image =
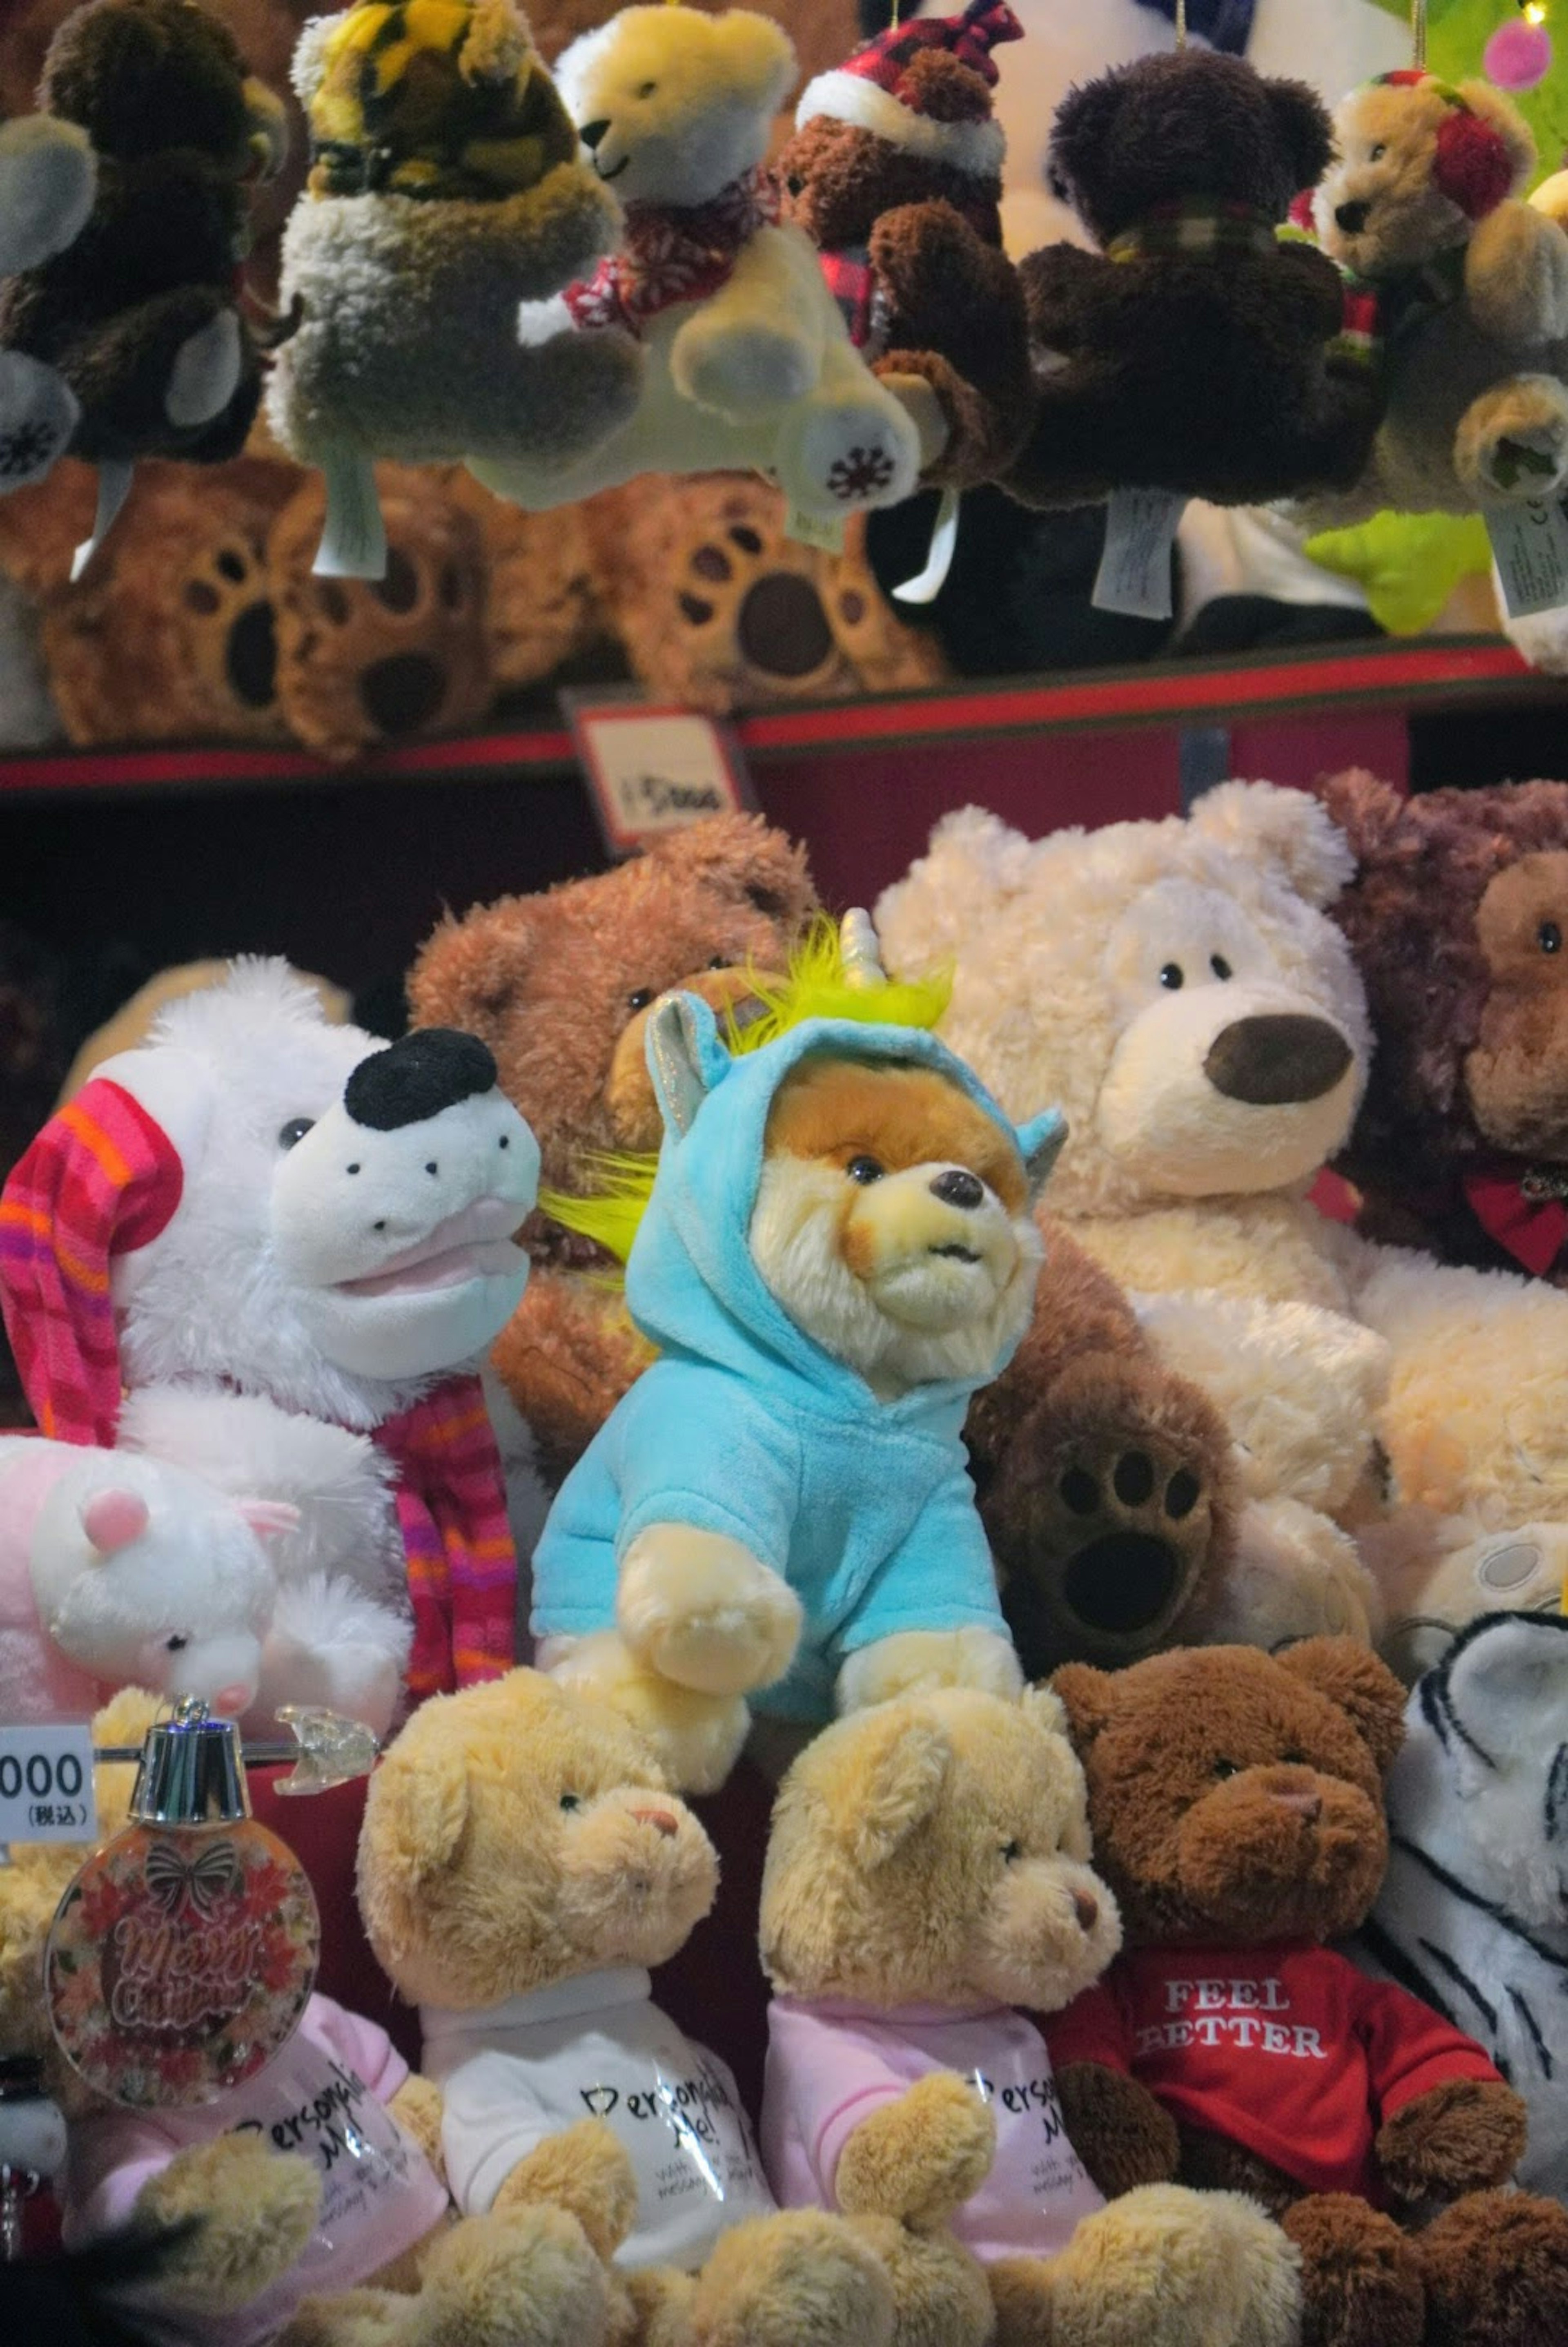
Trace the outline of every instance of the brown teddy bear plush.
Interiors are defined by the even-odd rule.
[[[1369,1651],[1345,1639],[1315,1639],[1272,1657],[1242,1646],[1167,1654],[1112,1676],[1076,1664],[1054,1675],[1084,1767],[1095,1859],[1120,1902],[1128,1950],[1104,1982],[1052,2024],[1050,2037],[1068,2130],[1090,2170],[1108,2189],[1159,2175],[1248,2191],[1278,2213],[1303,2254],[1307,2342],[1320,2347],[1533,2347],[1568,2333],[1568,2214],[1556,2202],[1502,2191],[1525,2145],[1525,2108],[1474,2042],[1402,1989],[1367,1978],[1329,1943],[1358,1929],[1376,1899],[1389,1858],[1381,1782],[1402,1741],[1405,1691]],[[1389,2204],[1449,2204],[1424,2230],[1401,2230]]]
[[[1145,486],[1231,505],[1266,501],[1317,485],[1349,486],[1360,475],[1379,418],[1379,396],[1370,369],[1333,354],[1344,308],[1339,274],[1321,252],[1276,240],[1294,197],[1319,179],[1332,152],[1329,116],[1304,84],[1263,78],[1242,60],[1194,47],[1141,58],[1072,90],[1057,111],[1048,166],[1053,184],[1104,249],[1095,254],[1064,243],[1045,247],[1021,264],[1039,395],[1033,432],[1005,486],[1025,504],[1067,506],[1098,501],[1118,487]]]
[[[713,2055],[691,2044],[651,1999],[650,1972],[681,1947],[716,1897],[718,1860],[701,1824],[668,1787],[644,1741],[616,1714],[529,1670],[423,1705],[401,1733],[370,1785],[360,1849],[359,1893],[370,1940],[400,1993],[421,2004],[425,2074],[441,2089],[441,2150],[459,2209],[500,2212],[545,2198],[566,2199],[622,2279],[612,2338],[674,2347],[888,2347],[891,2297],[879,2260],[836,2218],[777,2213],[732,2076]],[[632,2172],[618,2178],[583,2158],[584,2136],[607,2137]],[[722,2242],[724,2253],[702,2280],[693,2280]]]
[[[1295,2342],[1299,2308],[1294,2258],[1278,2231],[1240,2196],[1145,2187],[1106,2208],[1064,2129],[1047,2048],[1035,2024],[1013,2007],[1053,2012],[1095,1981],[1119,1948],[1122,1930],[1112,1893],[1091,1868],[1084,1783],[1055,1696],[1030,1691],[1016,1704],[972,1690],[947,1689],[885,1704],[830,1727],[794,1762],[776,1801],[760,1907],[763,1961],[774,1986],[763,2116],[763,2150],[775,2189],[788,2204],[898,2215],[907,2229],[889,2258],[897,2288],[952,2305],[944,2342],[1001,2342],[1221,2347]],[[983,2260],[995,2309],[976,2294],[967,2252]]]
[[[1445,1262],[1519,1272],[1568,1285],[1568,783],[1538,782],[1406,798],[1364,772],[1349,772],[1324,785],[1325,801],[1357,853],[1357,875],[1330,911],[1349,941],[1367,993],[1377,1042],[1367,1092],[1340,1165],[1367,1200],[1366,1224],[1376,1235],[1424,1246]]]
[[[72,452],[116,470],[103,479],[106,523],[130,463],[148,455],[213,463],[238,455],[258,408],[261,381],[260,348],[236,301],[234,267],[249,247],[248,183],[281,162],[285,140],[282,103],[246,72],[244,58],[228,29],[182,0],[94,0],[62,25],[48,47],[39,95],[40,108],[85,129],[100,161],[94,209],[79,239],[63,253],[7,281],[0,292],[0,344],[56,366],[81,405]]]
[[[1028,430],[1033,404],[1023,300],[1016,272],[1003,249],[1000,216],[1004,138],[993,113],[993,44],[1018,38],[1023,29],[1003,0],[972,0],[962,16],[895,25],[838,67],[808,82],[796,113],[797,130],[778,159],[790,216],[815,241],[855,343],[881,375],[917,399],[925,479],[961,489],[993,477],[1012,463]]]
[[[755,815],[717,816],[656,841],[645,855],[601,875],[533,897],[508,897],[443,922],[421,951],[407,983],[414,1025],[454,1025],[483,1037],[495,1054],[502,1087],[531,1124],[541,1147],[543,1186],[571,1194],[593,1189],[599,1154],[657,1149],[661,1126],[643,1051],[647,1010],[660,994],[683,986],[721,1010],[746,1003],[748,968],[779,973],[816,904],[802,850]],[[528,1232],[535,1267],[523,1305],[493,1352],[499,1382],[532,1431],[538,1468],[554,1489],[649,1357],[602,1277],[610,1262],[602,1250],[535,1215]]]

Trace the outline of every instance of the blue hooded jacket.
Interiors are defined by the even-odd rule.
[[[628,1262],[626,1296],[636,1325],[659,1349],[562,1486],[535,1554],[532,1627],[536,1637],[579,1636],[613,1627],[619,1563],[646,1527],[671,1521],[732,1537],[789,1582],[805,1609],[800,1648],[787,1678],[750,1699],[758,1709],[814,1723],[830,1717],[836,1674],[850,1653],[892,1634],[980,1627],[1007,1636],[961,1437],[972,1394],[1004,1367],[1011,1347],[984,1377],[919,1387],[890,1403],[795,1324],[762,1280],[748,1244],[771,1101],[786,1075],[810,1053],[931,1068],[955,1081],[1015,1143],[1037,1182],[1058,1153],[1066,1127],[1056,1112],[1015,1129],[971,1071],[931,1032],[840,1020],[809,1020],[751,1053],[729,1056],[706,1004],[683,995],[649,1020],[648,1058],[667,1128],[657,1176]]]

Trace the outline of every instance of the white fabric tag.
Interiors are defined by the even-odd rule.
[[[369,458],[357,450],[336,447],[321,464],[328,501],[322,538],[312,567],[314,575],[379,580],[386,576],[387,545],[372,466]]]
[[[129,495],[133,477],[133,465],[119,459],[102,459],[97,466],[97,495],[92,536],[76,548],[73,557],[70,576],[73,583],[79,579],[112,528]]]
[[[921,573],[891,589],[893,599],[907,603],[920,605],[932,602],[948,577],[956,545],[961,503],[959,491],[951,487],[942,489],[931,539],[927,562]]]
[[[1172,617],[1171,552],[1186,499],[1179,495],[1157,489],[1125,488],[1115,491],[1108,501],[1105,547],[1091,600],[1095,609],[1137,617],[1164,620]]]
[[[791,541],[835,556],[843,553],[845,543],[845,521],[840,517],[817,517],[804,512],[798,507],[791,507],[785,526],[785,535]]]
[[[1509,618],[1520,619],[1568,607],[1568,497],[1487,507],[1484,516]]]

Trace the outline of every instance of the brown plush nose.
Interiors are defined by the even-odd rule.
[[[662,1838],[674,1838],[678,1830],[677,1820],[669,1810],[657,1808],[638,1808],[631,1810],[630,1814],[636,1822],[652,1827]]]
[[[1080,1890],[1073,1892],[1073,1904],[1074,1918],[1081,1931],[1087,1933],[1094,1929],[1099,1915],[1098,1903],[1091,1894]]]
[[[1316,1823],[1323,1810],[1321,1798],[1317,1792],[1308,1790],[1273,1790],[1270,1797],[1278,1805],[1298,1813],[1307,1823]]]
[[[972,1173],[961,1168],[950,1168],[932,1179],[930,1186],[932,1194],[945,1204],[964,1211],[974,1211],[982,1205],[984,1195],[983,1184]]]
[[[1217,1091],[1227,1099],[1256,1105],[1299,1104],[1316,1101],[1332,1090],[1351,1061],[1351,1048],[1339,1030],[1325,1020],[1304,1014],[1254,1014],[1225,1027],[1215,1039],[1206,1058],[1205,1073]]]
[[[1369,200],[1358,200],[1346,202],[1337,207],[1334,215],[1337,225],[1348,235],[1359,235],[1366,226],[1371,208]]]

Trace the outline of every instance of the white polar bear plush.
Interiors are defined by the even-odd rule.
[[[1562,1365],[1568,1357],[1568,1299],[1537,1281],[1440,1267],[1423,1256],[1370,1246],[1317,1212],[1308,1190],[1349,1135],[1372,1047],[1365,998],[1343,936],[1325,912],[1354,867],[1349,842],[1308,793],[1231,782],[1200,797],[1191,816],[1063,831],[1033,844],[976,808],[945,818],[923,859],[883,897],[877,916],[888,967],[901,979],[950,960],[956,979],[942,1031],[1004,1105],[1044,1096],[1062,1102],[1069,1134],[1052,1187],[1053,1210],[1146,1308],[1151,1333],[1176,1367],[1209,1390],[1247,1452],[1256,1555],[1301,1556],[1302,1508],[1316,1512],[1310,1574],[1293,1567],[1295,1608],[1321,1591],[1325,1629],[1355,1627],[1355,1606],[1378,1611],[1332,1563],[1336,1529],[1351,1532],[1381,1584],[1385,1652],[1399,1664],[1438,1578],[1456,1624],[1484,1607],[1530,1605],[1568,1534],[1568,1446],[1560,1409]],[[1264,1645],[1278,1614],[1265,1606],[1255,1625]]]
[[[431,1029],[390,1047],[325,1018],[319,997],[281,963],[239,962],[226,982],[168,1004],[144,1045],[108,1060],[23,1156],[0,1202],[0,1296],[26,1396],[46,1435],[137,1452],[182,1468],[235,1499],[281,1501],[300,1518],[271,1544],[279,1587],[257,1692],[258,1716],[282,1702],[327,1706],[383,1731],[395,1713],[404,1677],[416,1696],[500,1673],[513,1661],[515,1565],[476,1364],[521,1299],[527,1261],[512,1238],[535,1201],[539,1153],[530,1131],[497,1089],[492,1055],[473,1037]]]
[[[0,1440],[0,1720],[89,1715],[104,1688],[135,1685],[168,1699],[195,1696],[217,1712],[239,1717],[256,1698],[278,1583],[262,1543],[297,1529],[297,1511],[280,1502],[229,1499],[206,1482],[166,1463],[122,1450],[19,1437]]]
[[[589,280],[554,302],[524,305],[519,329],[525,342],[547,344],[565,329],[633,339],[643,354],[640,397],[628,421],[578,460],[561,463],[469,458],[472,471],[493,491],[531,510],[573,502],[642,474],[756,469],[777,480],[798,514],[820,523],[908,497],[921,466],[921,436],[910,415],[856,354],[811,244],[799,230],[777,222],[777,194],[762,167],[773,120],[796,76],[794,51],[779,26],[748,10],[709,16],[690,6],[632,5],[572,45],[556,64],[556,81],[600,177],[624,205],[622,248]]]

